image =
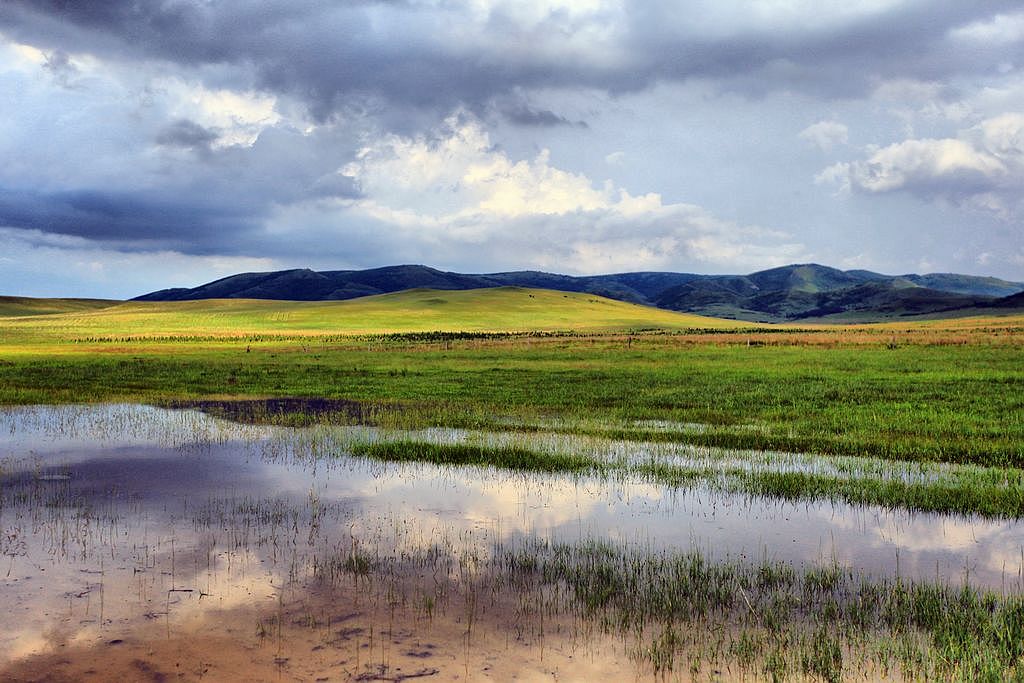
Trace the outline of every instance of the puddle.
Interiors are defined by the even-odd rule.
[[[262,426],[248,407],[233,412],[231,422],[197,410],[116,405],[87,407],[21,408],[0,411],[0,579],[6,608],[0,616],[0,664],[84,648],[93,656],[105,650],[131,652],[122,663],[129,669],[153,638],[194,654],[189,677],[212,655],[206,640],[234,633],[264,667],[258,677],[287,668],[296,677],[359,675],[383,665],[379,681],[438,667],[404,654],[425,646],[424,633],[437,631],[430,662],[445,662],[439,671],[499,681],[511,647],[531,653],[538,677],[562,665],[561,681],[597,666],[622,666],[622,643],[613,659],[573,648],[553,629],[542,643],[526,627],[510,633],[512,618],[493,600],[490,621],[481,617],[472,647],[468,647],[465,605],[439,602],[436,616],[421,583],[443,562],[451,582],[466,581],[465,569],[501,548],[540,539],[569,543],[600,540],[655,550],[698,551],[719,560],[782,561],[800,568],[834,563],[876,576],[975,585],[1008,592],[1021,591],[1024,525],[1019,521],[911,513],[831,503],[797,504],[717,493],[702,487],[677,492],[647,483],[417,464],[382,463],[348,456],[338,445],[347,439],[380,439],[390,435],[368,427],[294,428]],[[360,564],[384,557],[425,560],[420,574],[360,585]],[[348,561],[345,581],[323,582],[329,557]],[[412,438],[467,439],[472,432],[426,429]],[[324,645],[346,628],[364,629],[333,646]],[[381,625],[398,610],[406,615],[399,638],[395,624]],[[634,457],[631,444],[612,445],[607,449]],[[332,620],[350,613],[362,615],[343,627]],[[345,413],[349,404],[339,403],[330,412]]]

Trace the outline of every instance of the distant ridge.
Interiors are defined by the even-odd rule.
[[[313,301],[344,300],[417,288],[460,290],[513,286],[585,293],[677,311],[760,322],[777,322],[798,320],[857,321],[884,320],[906,316],[940,313],[972,308],[1020,308],[1023,304],[1024,284],[995,278],[945,273],[890,276],[863,270],[845,271],[816,264],[796,264],[743,275],[707,275],[667,272],[638,272],[591,276],[571,276],[535,271],[469,274],[442,271],[422,265],[401,265],[362,270],[315,271],[302,269],[232,275],[194,288],[164,289],[135,298],[140,301],[182,301],[217,298]]]

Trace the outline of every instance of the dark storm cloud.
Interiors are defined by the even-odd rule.
[[[523,102],[510,102],[499,105],[498,110],[507,120],[515,124],[525,126],[541,126],[545,127],[558,126],[567,126],[585,128],[589,127],[585,121],[572,121],[547,109],[535,108]]]
[[[482,167],[529,173],[509,196],[530,197],[563,176],[594,187],[629,188],[634,204],[692,202],[742,223],[805,232],[790,242],[828,244],[832,254],[858,255],[863,246],[834,231],[808,227],[808,216],[836,217],[852,235],[859,221],[810,180],[823,168],[859,208],[874,200],[870,222],[900,224],[900,235],[929,231],[935,216],[908,209],[951,196],[953,203],[1016,202],[1023,174],[943,166],[929,157],[927,140],[960,139],[950,126],[969,129],[981,119],[1020,110],[1019,75],[1021,44],[1013,19],[973,31],[955,32],[1006,12],[1020,16],[1020,0],[914,0],[862,3],[804,0],[641,0],[529,3],[516,0],[341,0],[0,0],[0,43],[9,60],[0,70],[0,158],[0,229],[13,228],[68,247],[131,252],[171,249],[186,254],[295,259],[294,264],[343,258],[352,267],[406,260],[460,259],[470,270],[482,243],[497,243],[508,267],[543,267],[544,245],[570,238],[581,245],[579,268],[597,268],[594,255],[670,249],[611,242],[588,219],[526,207],[521,225],[504,219],[451,228],[447,215],[474,215],[477,199],[461,192],[459,177],[432,194],[409,189],[401,167],[380,164],[381,186],[360,185],[349,171],[373,145],[438,157],[424,172],[443,171],[459,159],[438,153],[461,139],[460,116],[493,129],[483,148],[469,150]],[[850,132],[841,149],[813,148],[797,136],[816,122],[832,121]],[[699,245],[705,262],[724,263],[739,252],[727,241]],[[678,235],[632,219],[615,224],[671,243]],[[1018,250],[1019,240],[991,238],[984,252]],[[796,252],[764,248],[755,257],[770,260]],[[917,258],[916,241],[908,237],[901,258]],[[551,148],[550,164],[525,158]],[[975,155],[995,154],[987,146],[972,143]],[[472,234],[481,241],[460,242],[458,234]],[[538,213],[544,229],[528,230]],[[909,135],[923,144],[899,147]],[[885,215],[899,201],[897,218]]]
[[[43,68],[50,72],[58,83],[67,86],[73,77],[77,75],[78,71],[76,67],[72,64],[68,54],[61,50],[56,50],[47,56]]]
[[[215,142],[219,137],[217,133],[187,119],[179,119],[165,126],[156,136],[156,142],[161,145],[199,150],[209,150],[211,144]]]
[[[626,3],[623,12],[572,18],[554,9],[540,22],[522,22],[498,6],[483,21],[472,19],[453,2],[432,9],[412,3],[290,1],[203,3],[185,1],[152,3],[129,0],[90,2],[7,0],[0,9],[0,26],[6,34],[54,49],[87,50],[125,59],[150,58],[188,66],[231,65],[243,67],[254,86],[302,98],[320,120],[347,108],[371,108],[383,103],[447,110],[460,104],[475,108],[518,88],[593,87],[614,92],[638,91],[660,80],[711,78],[755,94],[778,88],[795,88],[846,96],[860,93],[882,78],[898,77],[937,79],[989,70],[1015,46],[982,45],[969,52],[949,50],[949,30],[1020,7],[1019,0],[922,0],[858,18],[828,20],[827,8],[818,12],[826,19],[816,28],[815,17],[777,25],[747,21],[748,12],[742,6],[709,27],[687,19],[700,19],[703,9],[665,0],[638,0]],[[566,47],[567,37],[594,24],[615,36],[586,47]],[[536,111],[535,123],[557,123],[557,114]]]
[[[173,119],[148,139],[127,147],[126,155],[113,162],[125,168],[123,185],[99,186],[86,175],[66,190],[42,190],[13,178],[0,185],[0,226],[83,238],[129,250],[168,248],[191,255],[245,253],[276,208],[297,202],[355,198],[360,196],[351,178],[338,173],[338,166],[354,154],[356,142],[342,132],[327,130],[307,135],[285,126],[266,127],[252,144],[214,148],[219,133],[188,119]],[[157,143],[161,162],[151,170],[144,162],[151,142]],[[124,121],[118,121],[128,141],[133,133]],[[191,150],[199,154],[181,154],[181,150]],[[113,126],[112,120],[98,126]]]
[[[992,72],[1002,57],[1015,57],[1020,46],[975,46],[973,50],[952,49],[948,32],[973,22],[988,20],[1002,12],[1020,10],[1020,3],[1014,0],[991,0],[969,3],[958,0],[922,0],[857,19],[813,28],[813,16],[807,28],[754,28],[717,36],[692,35],[682,39],[672,22],[664,21],[679,6],[671,2],[643,2],[630,14],[629,49],[648,61],[644,71],[648,78],[674,79],[699,78],[719,79],[738,91],[761,95],[780,89],[802,90],[825,96],[848,97],[862,95],[882,80],[896,78],[934,80]]]
[[[184,199],[151,193],[126,193],[95,191],[83,191],[48,193],[0,188],[0,226],[82,238],[100,242],[112,243],[121,248],[140,249],[173,249],[194,254],[235,252],[235,242],[239,236],[254,229],[258,216],[235,206],[203,201],[195,197]]]

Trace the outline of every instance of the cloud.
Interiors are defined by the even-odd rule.
[[[126,252],[104,247],[90,240],[78,237],[62,236],[35,230],[19,230],[0,227],[0,252],[8,256],[3,269],[4,293],[22,293],[35,296],[68,296],[86,292],[93,297],[129,298],[154,289],[154,283],[194,284],[240,272],[272,270],[280,266],[274,259],[216,255],[194,256],[171,250],[156,250],[145,252]]]
[[[800,255],[804,249],[781,233],[719,220],[697,205],[664,202],[658,194],[633,195],[609,182],[598,187],[589,177],[554,167],[546,149],[532,159],[515,160],[493,145],[478,120],[465,114],[449,118],[444,126],[429,136],[407,137],[390,135],[365,148],[343,170],[365,197],[345,204],[347,214],[378,223],[396,242],[407,245],[439,242],[447,252],[459,255],[472,249],[475,259],[499,266],[527,266],[584,273],[629,269],[706,268],[730,264],[780,264]]]
[[[237,234],[253,228],[252,215],[245,209],[192,196],[187,199],[175,198],[173,194],[105,191],[94,190],[46,192],[0,188],[0,225],[85,238],[117,245],[129,249],[174,249],[207,252],[230,249],[230,242]]]
[[[235,90],[224,88],[208,88],[198,81],[166,76],[155,79],[146,86],[150,95],[159,94],[166,101],[169,115],[192,121],[217,131],[217,139],[212,141],[214,147],[233,145],[252,145],[261,131],[280,123],[284,119],[276,109],[277,101],[275,97],[250,90]]]
[[[1017,210],[1024,183],[1024,114],[1008,113],[982,121],[972,128],[963,130],[954,138],[909,139],[880,148],[871,149],[865,159],[831,166],[817,175],[818,182],[835,184],[869,194],[906,192],[928,199],[942,199],[1008,216]]]
[[[498,108],[501,114],[509,121],[515,124],[525,126],[539,126],[543,127],[564,126],[585,128],[589,126],[583,121],[572,121],[547,109],[533,107],[529,103],[519,100],[513,100],[500,103]]]
[[[72,79],[79,74],[79,70],[73,63],[69,55],[61,50],[57,50],[46,56],[43,68],[52,73],[56,81],[62,85],[67,86],[71,83]]]
[[[816,185],[834,186],[836,189],[836,196],[843,197],[847,196],[851,190],[851,183],[850,178],[851,164],[846,162],[839,162],[823,169],[814,176],[814,181]]]
[[[866,3],[724,3],[621,0],[527,3],[508,0],[433,2],[422,0],[336,3],[307,0],[267,0],[253,3],[141,2],[130,0],[73,3],[31,0],[7,0],[0,8],[0,29],[17,40],[49,50],[80,51],[111,59],[171,63],[195,71],[234,72],[235,89],[254,88],[303,100],[320,121],[347,110],[398,106],[446,111],[461,105],[478,112],[486,103],[516,90],[595,88],[615,93],[641,91],[658,82],[710,79],[751,94],[790,89],[847,94],[867,92],[879,81],[902,77],[930,80],[987,72],[991,64],[1014,60],[1014,40],[976,40],[970,52],[950,50],[972,36],[1015,34],[1003,24],[1015,24],[1017,0],[965,3],[960,0],[889,0]]]
[[[202,126],[188,119],[177,119],[166,126],[156,135],[156,142],[161,145],[200,150],[207,150],[219,137],[217,133]]]
[[[840,122],[832,120],[823,120],[809,126],[799,133],[798,137],[814,144],[822,151],[831,151],[835,146],[848,144],[848,127]]]
[[[976,21],[952,30],[950,34],[953,39],[973,44],[1006,44],[1019,43],[1024,37],[1024,12],[1019,11],[1010,13],[998,14],[990,18]]]
[[[904,141],[877,150],[864,161],[857,162],[849,167],[853,187],[869,192],[878,193],[904,189],[926,195],[949,193],[966,195],[978,193],[991,185],[997,178],[1006,174],[1006,168],[998,158],[959,139],[922,139]]]
[[[360,150],[356,160],[342,170],[368,197],[362,205],[384,210],[390,207],[413,211],[417,215],[443,221],[458,220],[479,215],[509,218],[527,214],[560,214],[603,207],[609,204],[607,189],[595,189],[588,178],[549,165],[548,152],[543,150],[534,160],[513,161],[505,153],[493,148],[489,135],[475,118],[463,114],[450,117],[442,128],[429,136],[408,137],[389,135]]]
[[[354,197],[355,188],[335,171],[357,150],[360,126],[309,128],[301,117],[284,118],[277,110],[276,98],[248,91],[205,86],[193,80],[164,74],[158,77],[91,58],[69,58],[76,67],[73,88],[53,81],[50,65],[55,58],[22,46],[0,42],[0,63],[14,67],[0,70],[0,89],[13,95],[0,101],[0,183],[0,226],[84,237],[103,247],[132,251],[170,249],[192,254],[243,254],[252,248],[246,239],[258,233],[275,206],[317,197]]]
[[[188,256],[269,257],[300,266],[352,268],[414,260],[458,269],[540,267],[588,272],[620,268],[670,268],[736,272],[826,254],[837,259],[864,250],[851,236],[863,225],[901,225],[872,235],[876,250],[910,265],[919,255],[917,233],[946,221],[930,252],[944,269],[957,263],[936,255],[959,248],[969,228],[975,253],[993,253],[1001,275],[1019,278],[1019,268],[999,260],[1020,241],[1005,226],[1021,200],[1015,123],[995,115],[1024,108],[1024,82],[1019,75],[1019,0],[759,1],[755,3],[651,0],[382,0],[110,1],[6,0],[0,6],[0,131],[0,220],[10,228],[84,240],[100,254],[172,252]],[[794,111],[807,126],[799,139],[836,156],[827,170],[792,139]],[[819,181],[852,198],[837,204],[824,192],[800,195],[815,170]],[[849,148],[850,129],[878,147]],[[452,111],[462,112],[459,121],[441,124]],[[948,203],[973,209],[954,216]],[[786,235],[755,226],[781,226]]]

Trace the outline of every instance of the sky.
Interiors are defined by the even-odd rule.
[[[0,15],[0,295],[125,297],[166,287],[192,286],[237,272],[301,268],[333,270],[416,263],[465,273],[532,269],[582,275],[646,270],[738,274],[805,261],[888,273],[961,272],[1024,281],[1024,15],[1020,0],[391,0],[2,0]]]

